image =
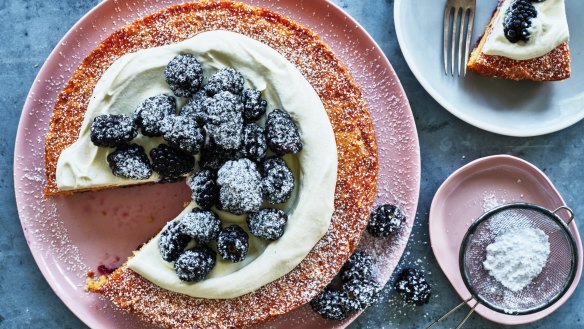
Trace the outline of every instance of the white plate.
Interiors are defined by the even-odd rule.
[[[411,70],[422,85],[435,100],[457,117],[477,127],[496,133],[511,136],[525,137],[541,135],[558,131],[574,124],[584,118],[584,37],[582,26],[584,19],[584,0],[566,0],[566,8],[571,34],[572,77],[562,82],[552,82],[538,83],[526,81],[518,82],[482,77],[470,71],[465,78],[453,78],[444,74],[442,52],[443,14],[446,0],[395,0],[394,14],[397,37],[404,56]],[[497,0],[478,0],[473,39],[473,45],[483,32],[497,4]]]

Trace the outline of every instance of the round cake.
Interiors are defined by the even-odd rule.
[[[237,293],[220,296],[174,291],[158,282],[131,265],[133,258],[110,275],[90,284],[89,289],[104,295],[123,310],[137,315],[149,322],[168,328],[195,327],[212,328],[244,327],[261,322],[305,304],[329,283],[356,247],[367,223],[375,195],[378,169],[376,144],[371,119],[360,89],[330,48],[308,29],[269,10],[228,1],[205,1],[174,6],[132,22],[108,37],[81,63],[57,101],[46,140],[46,169],[48,181],[45,192],[47,196],[116,187],[125,184],[76,185],[66,188],[58,184],[59,160],[64,151],[81,139],[83,123],[96,88],[108,69],[125,55],[153,48],[172,45],[218,31],[222,34],[232,33],[250,38],[276,51],[294,66],[312,87],[328,117],[336,145],[337,165],[334,198],[334,208],[320,239],[292,269]],[[309,126],[299,123],[300,130]]]

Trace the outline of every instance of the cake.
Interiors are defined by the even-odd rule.
[[[174,268],[156,265],[163,263],[158,248],[161,238],[173,225],[202,204],[203,200],[192,201],[182,214],[171,220],[159,234],[139,248],[123,265],[110,274],[89,282],[87,289],[103,295],[122,310],[136,315],[148,322],[166,328],[225,328],[249,326],[288,312],[308,302],[329,283],[355,249],[367,224],[376,192],[377,174],[377,147],[370,115],[360,89],[345,67],[328,46],[310,30],[270,10],[229,1],[203,1],[170,7],[128,24],[108,37],[83,60],[58,98],[46,138],[47,197],[140,184],[155,184],[167,178],[158,167],[159,174],[139,175],[139,179],[119,178],[109,160],[115,158],[117,150],[128,152],[127,145],[114,150],[102,139],[103,146],[97,148],[91,132],[97,116],[104,115],[125,115],[120,113],[161,92],[168,93],[168,86],[149,78],[147,71],[159,72],[176,56],[192,52],[203,64],[206,83],[228,63],[245,76],[246,88],[257,88],[268,102],[268,118],[279,113],[274,107],[282,107],[297,125],[304,148],[283,157],[298,184],[289,204],[280,206],[290,216],[285,232],[277,240],[263,245],[264,250],[290,250],[292,255],[281,262],[265,252],[250,252],[253,262],[234,260],[239,264],[224,276],[210,276],[194,284],[185,284],[173,278]],[[167,148],[159,136],[148,139],[142,127],[143,136],[128,132],[130,143],[138,143],[154,162],[153,150],[164,153]],[[253,166],[251,161],[245,159],[223,162],[220,172],[229,163],[236,172]],[[221,201],[222,210],[211,208],[223,216],[227,212],[238,213],[240,209],[229,206],[227,201]],[[175,180],[187,176],[187,183],[193,183],[195,172],[169,177]],[[136,70],[137,63],[143,63],[148,69]],[[303,233],[297,247],[290,244]],[[277,157],[278,145],[270,145]],[[180,103],[181,98],[175,87],[176,100]],[[289,78],[277,83],[282,75]],[[314,197],[313,188],[322,201]],[[255,243],[250,234],[250,246]],[[295,162],[301,169],[293,169]],[[283,201],[277,197],[272,203]]]
[[[479,40],[471,54],[467,65],[467,69],[485,76],[514,80],[552,81],[568,79],[571,73],[570,63],[569,36],[564,0],[500,0],[496,9],[483,35]]]

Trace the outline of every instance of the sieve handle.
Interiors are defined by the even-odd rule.
[[[553,211],[553,214],[557,215],[558,212],[562,210],[564,210],[568,212],[569,213],[569,217],[566,221],[566,224],[569,225],[573,220],[575,215],[572,209],[566,206],[562,206]]]
[[[470,317],[473,313],[478,305],[480,305],[481,304],[477,301],[475,304],[468,313],[465,317],[458,325],[456,328],[456,329],[460,329]]]
[[[472,300],[473,298],[472,296],[462,302],[458,305],[453,308],[441,317],[426,327],[426,329],[430,329],[432,328],[443,320],[449,316],[461,307]],[[470,315],[474,310],[478,304],[478,302],[477,302],[470,312],[460,325],[464,324]]]

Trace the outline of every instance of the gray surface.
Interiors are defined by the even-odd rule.
[[[534,138],[521,139],[499,136],[476,129],[455,118],[437,104],[420,86],[405,63],[397,42],[393,22],[393,0],[334,0],[362,24],[382,47],[398,74],[410,100],[418,127],[422,156],[422,183],[417,223],[401,266],[405,265],[425,268],[435,293],[429,305],[417,308],[407,306],[386,286],[383,301],[370,308],[353,324],[351,328],[419,328],[460,301],[437,265],[431,250],[427,233],[428,210],[434,193],[447,176],[456,169],[474,159],[488,155],[506,153],[518,156],[535,164],[548,174],[567,202],[578,214],[584,211],[584,186],[580,183],[584,177],[581,169],[584,158],[581,123],[556,134]],[[58,41],[70,27],[98,1],[65,0],[56,2],[38,0],[30,1],[0,0],[0,122],[0,221],[3,231],[0,235],[0,328],[84,328],[82,324],[53,293],[35,264],[26,244],[17,215],[14,197],[12,172],[13,148],[19,116],[27,93],[42,63]],[[580,287],[568,302],[551,316],[526,328],[568,328],[583,327],[584,309],[579,302],[584,298],[584,290]],[[474,316],[465,328],[494,328],[498,326]],[[445,323],[445,327],[453,327],[454,321]],[[454,316],[463,317],[462,310]]]

